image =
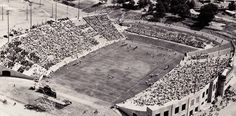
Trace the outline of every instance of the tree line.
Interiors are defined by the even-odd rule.
[[[152,15],[154,20],[158,20],[161,18],[165,17],[166,13],[171,13],[175,15],[177,15],[184,19],[185,18],[190,16],[190,9],[193,9],[195,5],[195,4],[194,0],[155,0],[155,2],[151,2],[150,0],[138,0],[137,4],[136,5],[134,0],[113,0],[113,3],[120,4],[121,4],[123,8],[130,9],[140,9],[146,7],[148,7],[148,10],[146,11],[146,15]],[[218,7],[214,4],[210,3],[201,7],[199,12],[201,12],[196,20],[198,21],[197,24],[199,27],[203,27],[207,25],[212,21],[214,17],[218,12]],[[234,7],[236,6],[230,5]]]

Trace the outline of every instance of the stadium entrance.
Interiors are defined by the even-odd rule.
[[[2,71],[2,76],[11,76],[11,72],[9,71]]]

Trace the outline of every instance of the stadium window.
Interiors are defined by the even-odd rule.
[[[175,114],[179,113],[179,107],[176,107],[175,110]]]
[[[213,87],[213,91],[216,89],[216,85],[214,83]]]
[[[203,92],[202,97],[203,99],[205,96],[205,92]]]
[[[164,116],[169,116],[169,111],[165,111],[164,114]]]
[[[205,103],[203,102],[200,104],[203,105]]]
[[[182,111],[186,109],[186,104],[183,104],[182,107]]]
[[[197,108],[196,106],[195,111],[198,111],[198,107]]]
[[[196,100],[196,104],[197,103],[200,101],[200,97],[198,96]]]
[[[154,115],[156,116],[160,116],[160,112],[159,114]]]
[[[190,106],[193,106],[194,104],[194,100],[195,99],[191,100],[191,102]]]
[[[193,114],[193,110],[191,110],[189,114],[189,116],[192,116]]]
[[[208,88],[206,91],[206,94],[208,94]]]
[[[137,114],[133,113],[133,116],[137,116]]]
[[[2,76],[11,76],[11,72],[6,70],[2,71]]]

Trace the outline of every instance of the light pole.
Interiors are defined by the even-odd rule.
[[[78,14],[77,18],[78,20],[80,15],[79,12],[80,14],[79,8],[80,4],[80,0],[78,2],[77,9],[78,7]]]
[[[40,6],[38,7],[41,7],[41,0],[40,1]]]
[[[52,8],[51,15],[52,13],[51,17],[52,19],[54,14],[53,13],[53,9],[54,1],[52,1]]]
[[[32,27],[32,2],[29,2],[30,10],[30,30]]]
[[[4,9],[2,5],[2,22],[4,19]]]
[[[28,22],[28,5],[26,5],[26,19]]]
[[[55,20],[57,20],[57,1],[55,1]]]
[[[8,44],[9,42],[9,38],[10,40],[9,35],[10,35],[9,22],[9,10],[6,11],[7,16],[7,20],[8,32]]]
[[[67,10],[66,13],[68,18],[68,5],[66,5],[67,7],[66,6]]]

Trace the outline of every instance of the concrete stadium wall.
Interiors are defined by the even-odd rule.
[[[230,87],[230,85],[235,83],[236,82],[235,78],[236,79],[234,72],[235,72],[236,64],[235,64],[231,64],[233,65],[231,70],[227,76],[226,77],[225,87],[224,90],[226,90],[229,85]],[[236,46],[233,42],[232,43],[234,50],[234,57],[232,58],[232,62],[234,63],[234,62],[236,59],[236,49],[235,51]]]
[[[218,78],[212,81],[212,82],[208,84],[202,89],[194,94],[191,94],[180,100],[176,101],[174,101],[171,105],[159,108],[157,107],[148,107],[147,109],[148,115],[146,116],[155,116],[158,114],[160,114],[160,116],[164,116],[164,112],[167,111],[169,111],[169,116],[189,116],[191,111],[193,112],[191,113],[196,113],[204,107],[202,107],[205,103],[210,102],[212,102],[214,97],[215,97],[216,92],[216,88],[213,89],[213,85],[216,86]],[[186,105],[186,109],[184,110],[182,110],[182,107],[185,103]],[[179,112],[177,113],[175,113],[175,109],[178,107],[179,108]],[[212,86],[209,85],[213,84],[212,85]],[[203,96],[204,93],[204,98]],[[197,107],[197,112],[196,110]]]
[[[204,50],[200,50],[191,52],[189,52],[186,54],[187,58],[191,58],[189,57],[199,55],[203,54],[207,54],[211,57],[213,57],[219,55],[232,54],[234,50],[234,48],[232,44],[233,43],[227,43],[227,44],[217,47]]]
[[[134,116],[135,113],[137,116],[148,116],[147,111],[142,111],[130,109],[129,108],[119,107],[118,109],[125,113],[126,115],[130,116]]]
[[[163,106],[148,106],[146,110],[147,111],[138,111],[138,110],[121,107],[119,107],[119,109],[126,113],[129,116],[164,116],[164,112],[168,112],[168,116],[189,116],[191,111],[194,115],[194,113],[198,113],[201,109],[203,109],[204,104],[208,102],[212,102],[213,101],[216,94],[216,86],[218,78],[217,78],[214,80],[199,91],[193,94],[191,94],[185,97],[180,100],[172,101],[171,102],[166,104]],[[179,108],[179,112],[175,114],[175,110],[178,106]],[[185,103],[185,108],[186,109],[182,110],[182,107]],[[167,105],[168,104],[170,105]],[[135,114],[137,115],[134,115]],[[161,115],[158,115],[159,114]]]
[[[2,74],[4,70],[5,71],[9,71],[10,72],[10,76],[8,77],[12,77],[26,79],[33,80],[34,78],[23,74],[19,72],[12,70],[2,66],[0,66],[0,78],[2,76],[7,77]]]
[[[235,70],[233,66],[232,68],[226,77],[226,80],[225,81],[223,90],[225,91],[228,87],[234,83],[236,82],[234,81],[230,81],[235,78],[234,70]]]

